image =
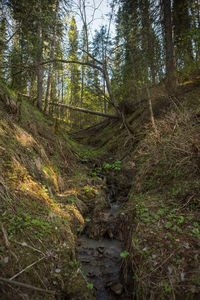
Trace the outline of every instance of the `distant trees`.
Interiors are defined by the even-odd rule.
[[[124,98],[132,98],[133,93],[135,99],[141,97],[144,92],[144,82],[154,85],[165,78],[166,86],[171,92],[176,88],[177,80],[200,68],[199,59],[200,32],[199,21],[200,5],[198,0],[163,0],[159,1],[145,0],[139,0],[135,1],[127,0],[119,0],[119,7],[116,24],[117,35],[115,41],[116,48],[115,53],[115,58],[117,62],[115,67],[114,78],[119,83],[113,82],[115,94],[119,99]]]
[[[32,94],[34,88],[37,88],[37,105],[41,111],[43,107],[44,85],[45,70],[42,64],[41,64],[50,52],[50,59],[53,58],[56,30],[56,25],[58,22],[58,8],[59,0],[49,0],[51,1],[43,0],[35,0],[31,1],[31,7],[30,5],[30,1],[26,0],[19,1],[9,0],[6,2],[7,8],[7,23],[12,23],[10,31],[13,35],[10,42],[9,52],[9,57],[7,61],[11,66],[12,87],[21,90],[26,90],[28,86]],[[29,69],[29,74],[25,68],[29,64],[35,65],[33,69]],[[47,99],[49,96],[49,87],[50,79],[48,85]],[[51,78],[52,72],[50,69],[49,75]],[[37,77],[37,86],[34,82]],[[29,78],[31,82],[28,83]],[[26,72],[26,75],[22,75]],[[47,107],[47,100],[46,105]]]
[[[87,1],[80,0],[76,2],[82,22],[82,34],[78,32],[76,18],[70,10],[70,2],[63,0],[35,0],[31,1],[25,0],[18,1],[14,0],[9,0],[0,2],[0,78],[8,81],[11,87],[36,99],[37,105],[41,110],[60,116],[59,109],[50,109],[50,102],[70,105],[88,110],[95,110],[104,113],[112,112],[112,106],[120,116],[121,112],[117,103],[124,99],[136,101],[146,96],[147,87],[155,86],[164,81],[168,92],[173,93],[179,81],[200,69],[200,7],[199,0],[162,0],[158,1],[148,0],[118,0],[118,11],[115,17],[116,36],[109,37],[109,26],[101,26],[94,34],[93,38],[90,37],[89,25],[93,20],[89,21],[87,15]],[[86,122],[90,122],[90,117],[81,118],[79,113],[74,112],[65,114],[70,124],[75,123],[81,126]],[[113,14],[116,1],[110,1]],[[94,14],[97,8],[93,7]],[[110,20],[115,18],[110,15]]]

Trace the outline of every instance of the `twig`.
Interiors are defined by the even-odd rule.
[[[17,285],[25,288],[31,289],[36,291],[50,294],[55,295],[56,293],[55,291],[42,289],[31,285],[16,281],[12,281],[9,279],[0,277],[0,281],[5,282],[9,284]]]
[[[18,276],[24,272],[28,269],[35,265],[35,264],[39,262],[45,258],[45,256],[43,256],[43,257],[29,265],[18,273],[13,276],[9,279],[11,281]]]
[[[150,91],[147,85],[146,84],[146,89],[148,98],[149,106],[150,113],[152,125],[153,128],[157,137],[159,137],[159,135],[158,130],[156,125],[153,111],[152,102],[151,98]]]
[[[13,242],[18,244],[24,247],[27,247],[42,254],[44,256],[46,255],[41,251],[33,247],[28,245],[24,242],[25,243],[16,242],[18,241],[13,241]]]
[[[149,273],[149,274],[146,275],[139,279],[142,280],[147,277],[149,276],[156,271],[162,266],[174,255],[175,251],[175,250],[160,264],[160,265]]]
[[[175,296],[174,289],[170,276],[168,276],[172,290],[173,300],[176,300]]]
[[[190,196],[185,204],[176,211],[176,212],[183,209],[184,207],[188,205],[190,201],[194,198],[195,195],[191,195],[193,196]]]
[[[11,247],[10,246],[10,242],[9,242],[7,233],[5,228],[4,227],[2,223],[1,225],[1,229],[3,234],[4,240],[6,247],[7,248]]]

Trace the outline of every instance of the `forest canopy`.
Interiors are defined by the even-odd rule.
[[[0,3],[0,79],[8,83],[10,87],[27,96],[37,103],[38,108],[67,121],[70,126],[81,127],[98,118],[88,114],[83,117],[82,113],[66,109],[64,105],[81,108],[87,111],[96,111],[105,114],[120,114],[119,102],[125,99],[134,103],[146,97],[147,88],[163,85],[168,92],[172,93],[183,79],[198,72],[200,64],[200,4],[198,0],[164,0],[160,1],[142,0],[135,1],[129,0],[110,0],[109,5],[110,9],[107,15],[107,25],[102,25],[94,31],[91,27],[95,19],[95,15],[100,8],[100,4],[105,6],[105,2],[80,0],[73,1],[63,0],[39,0],[29,1],[6,0]],[[110,29],[115,26],[115,33]],[[62,109],[57,105],[62,103]]]

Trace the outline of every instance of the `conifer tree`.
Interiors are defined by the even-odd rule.
[[[80,75],[79,66],[76,64],[71,64],[69,68],[70,70],[70,78],[71,76],[70,85],[70,93],[71,105],[77,106],[80,102]],[[75,18],[73,15],[70,22],[70,26],[68,34],[69,42],[69,59],[72,60],[78,61],[78,32]],[[77,118],[77,113],[72,113],[74,116],[76,120]]]

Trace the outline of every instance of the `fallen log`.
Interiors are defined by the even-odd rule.
[[[76,111],[83,112],[83,113],[87,113],[100,116],[103,117],[115,119],[119,119],[121,117],[117,115],[112,115],[104,113],[92,111],[82,108],[77,107],[73,107],[65,104],[59,103],[55,103],[51,102],[48,104],[52,105],[62,107]]]

